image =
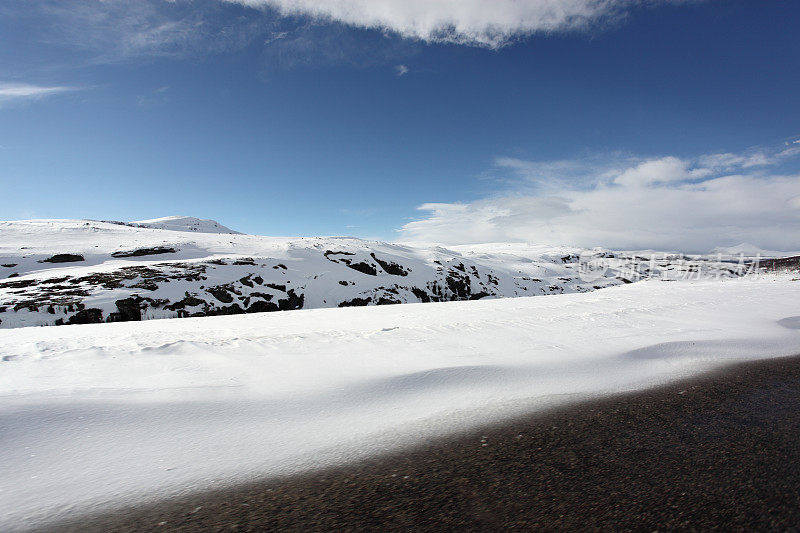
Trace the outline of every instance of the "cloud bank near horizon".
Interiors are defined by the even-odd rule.
[[[775,151],[754,150],[744,154],[723,153],[703,155],[693,159],[682,159],[672,156],[645,159],[615,158],[600,164],[596,157],[585,160],[538,162],[499,157],[495,162],[495,170],[507,170],[515,176],[514,186],[502,194],[468,203],[425,203],[417,208],[427,213],[424,218],[407,223],[399,230],[400,240],[454,245],[509,241],[624,249],[646,249],[706,252],[716,247],[750,243],[764,249],[788,251],[800,250],[800,175],[768,172],[781,163],[800,154],[800,148],[790,147]]]
[[[634,0],[328,0],[321,2],[314,0],[223,0],[252,7],[274,9],[284,16],[306,16],[321,21],[342,23],[350,26],[394,33],[402,37],[432,43],[448,43],[498,48],[516,39],[538,33],[583,30],[623,18],[633,7],[682,2],[687,0],[652,0],[645,2]]]

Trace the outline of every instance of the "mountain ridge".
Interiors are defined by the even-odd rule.
[[[696,276],[737,277],[748,267],[735,261],[667,255],[659,260],[607,250],[511,243],[469,247],[420,247],[342,237],[271,237],[219,232],[223,226],[203,226],[215,232],[147,227],[129,223],[61,219],[0,222],[0,328],[121,321],[335,307],[463,300],[586,292],[655,276],[668,279]]]

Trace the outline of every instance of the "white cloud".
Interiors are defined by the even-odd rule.
[[[75,88],[63,86],[43,86],[21,83],[6,83],[0,82],[0,103],[12,101],[20,101],[38,99],[65,92],[75,90]]]
[[[642,3],[634,0],[324,0],[225,0],[253,7],[272,8],[287,16],[308,16],[318,19],[395,33],[403,37],[432,42],[444,42],[492,47],[499,47],[516,38],[540,32],[579,30],[624,16],[626,10]],[[653,0],[647,4],[677,2],[681,0]]]
[[[687,163],[675,157],[664,157],[664,158],[646,161],[632,168],[626,170],[620,174],[614,179],[614,183],[628,187],[649,185],[655,183],[664,183],[689,179],[690,175],[687,167]]]
[[[395,72],[398,77],[402,77],[403,76],[409,72],[409,68],[405,65],[401,64],[399,64],[394,67]]]
[[[611,171],[612,161],[602,165],[588,177],[582,174],[584,186],[551,188],[531,194],[523,187],[525,174],[530,168],[545,169],[550,165],[562,172],[557,180],[568,181],[569,172],[587,173],[587,166],[583,161],[540,163],[501,159],[504,164],[513,161],[523,179],[515,189],[498,196],[464,204],[438,203],[424,204],[418,208],[428,214],[423,219],[407,223],[400,231],[401,240],[462,244],[498,241],[516,241],[627,249],[653,249],[707,252],[716,246],[729,246],[750,241],[765,249],[800,250],[800,175],[766,175],[749,167],[750,155],[739,160],[735,173],[719,172],[705,165],[715,159],[706,155],[692,160],[667,157],[630,162]],[[761,151],[764,161],[787,156]]]
[[[715,171],[725,171],[739,167],[746,168],[769,166],[781,163],[782,161],[800,154],[800,147],[791,147],[780,151],[767,152],[760,149],[753,149],[743,154],[725,153],[710,154],[701,156],[698,159],[699,164]]]
[[[583,178],[590,175],[594,179],[605,176],[610,172],[607,160],[590,157],[572,160],[538,161],[529,161],[516,158],[504,157],[497,157],[495,161],[495,170],[487,174],[493,178],[497,171],[511,171],[514,177],[510,181],[515,184],[521,179],[527,184],[542,190],[556,190],[580,186]]]

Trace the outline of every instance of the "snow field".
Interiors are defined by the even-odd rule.
[[[349,460],[419,442],[435,435],[578,399],[647,387],[737,361],[800,353],[800,284],[787,275],[737,279],[669,282],[647,281],[591,292],[540,297],[339,309],[319,309],[245,315],[7,330],[0,331],[0,473],[0,530],[20,530],[70,515],[262,477],[284,474]]]

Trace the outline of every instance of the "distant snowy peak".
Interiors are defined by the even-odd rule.
[[[754,245],[750,243],[743,243],[729,247],[716,247],[711,251],[712,255],[755,257],[777,258],[794,257],[800,255],[800,251],[784,251],[766,250]]]
[[[715,254],[720,253],[724,255],[737,255],[741,254],[748,255],[755,255],[759,254],[763,255],[768,252],[750,243],[741,243],[737,245],[729,247],[716,247],[711,252]]]
[[[161,229],[173,231],[188,231],[202,233],[235,234],[242,234],[226,227],[213,220],[182,216],[169,216],[160,218],[135,221],[131,223],[139,227],[157,229]]]

